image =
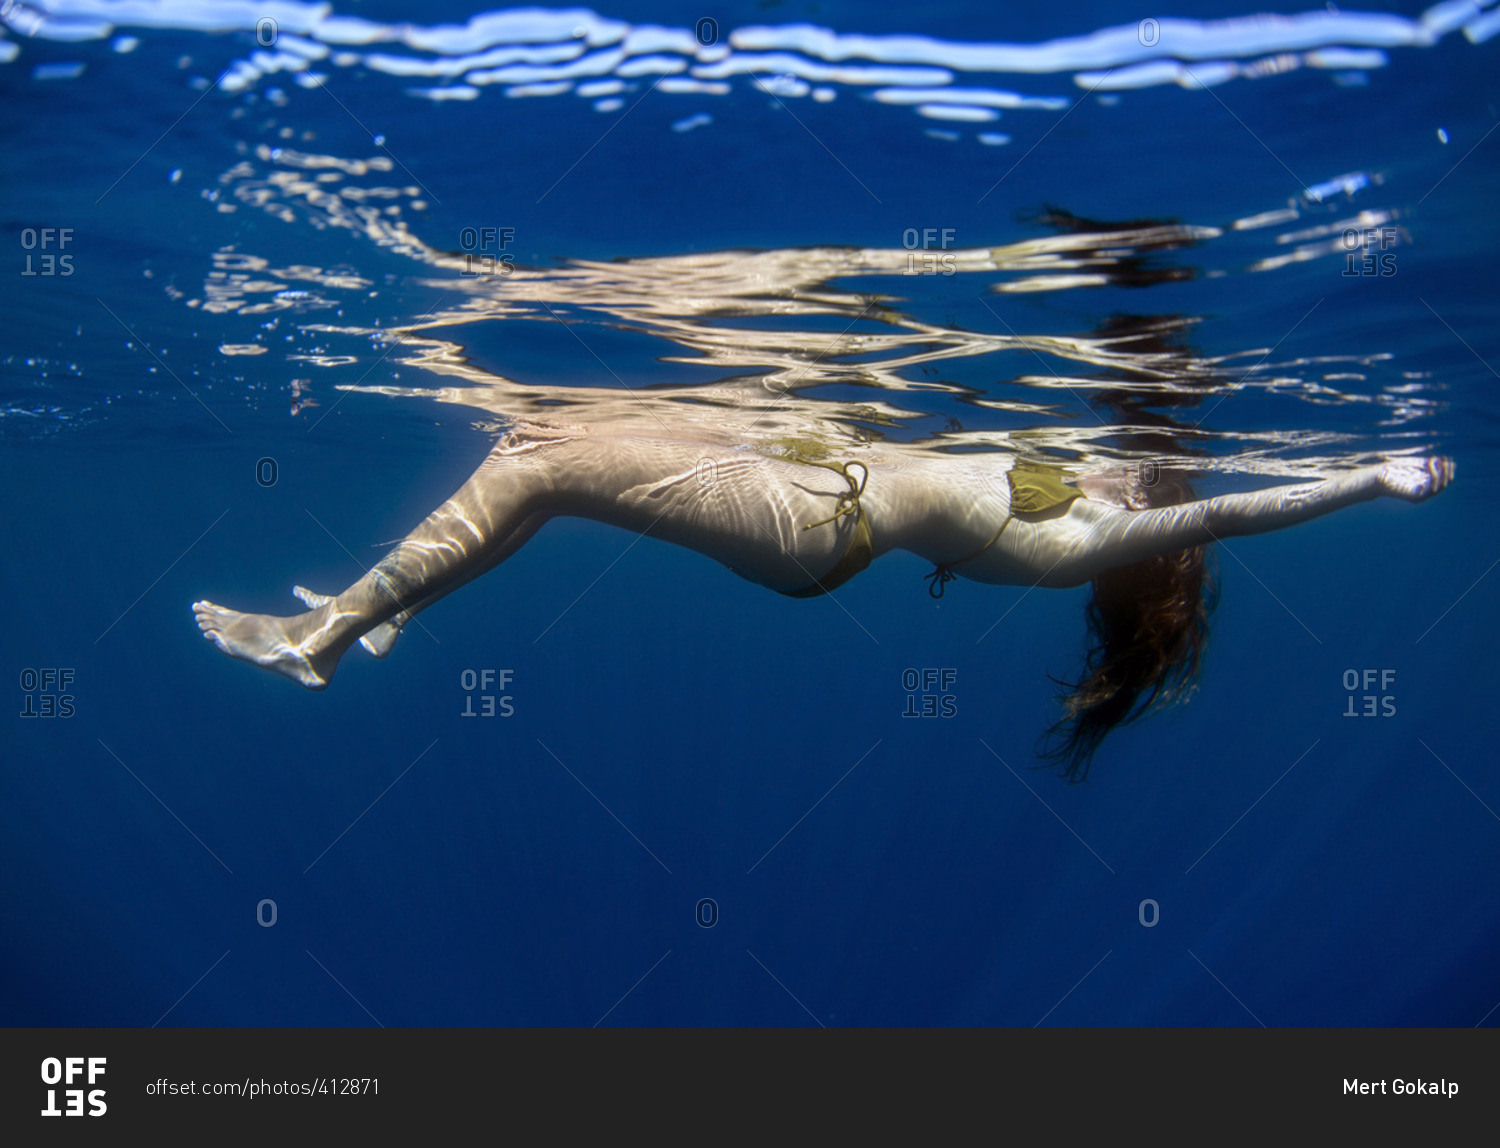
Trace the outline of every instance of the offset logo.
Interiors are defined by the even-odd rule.
[[[74,228],[27,227],[22,230],[20,240],[24,254],[24,267],[19,274],[26,276],[68,277],[74,273],[73,255],[64,253],[73,239]]]
[[[76,675],[73,668],[28,668],[21,670],[20,683],[23,694],[23,708],[19,713],[20,717],[51,717],[70,718],[75,712],[75,698],[70,689]]]
[[[513,669],[485,669],[464,669],[460,676],[460,683],[465,696],[465,709],[460,713],[460,717],[511,717],[514,713],[513,694],[493,691],[498,680],[498,691],[508,690],[514,675]],[[477,695],[481,706],[477,711],[474,707],[476,689],[481,692]]]
[[[910,667],[902,672],[902,686],[907,695],[901,717],[934,717],[951,718],[957,714],[956,695],[951,692],[956,682],[957,672],[953,667],[915,669]]]
[[[1393,717],[1396,713],[1395,696],[1391,691],[1396,675],[1395,669],[1365,669],[1362,673],[1354,669],[1345,670],[1341,681],[1348,695],[1346,708],[1342,715],[1347,718],[1366,717]],[[1359,708],[1356,708],[1356,697],[1362,683],[1364,691]],[[1377,672],[1379,676],[1379,694],[1374,689]],[[1380,708],[1377,716],[1377,702]]]
[[[469,225],[460,231],[460,245],[464,253],[464,265],[459,275],[465,278],[505,276],[514,272],[514,255],[509,249],[515,235],[514,228],[490,226],[474,227]]]
[[[908,253],[908,263],[904,275],[921,274],[951,276],[955,274],[957,269],[954,255],[948,250],[955,239],[956,232],[954,228],[926,228],[920,229],[908,227],[904,230],[902,236],[902,246]]]
[[[107,1112],[106,1090],[98,1088],[86,1091],[83,1087],[61,1089],[50,1087],[46,1091],[47,1106],[40,1111],[41,1116],[102,1116]],[[40,1074],[43,1083],[50,1086],[62,1084],[96,1084],[106,1071],[106,1057],[70,1057],[62,1058],[50,1057],[42,1060]],[[61,1090],[64,1107],[58,1108],[58,1095]]]

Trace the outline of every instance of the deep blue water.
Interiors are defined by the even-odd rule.
[[[1472,1026],[1500,1019],[1500,780],[1495,767],[1496,372],[1497,39],[1387,48],[1384,66],[1290,69],[1198,90],[1175,83],[1089,94],[1068,69],[953,79],[1067,103],[1009,110],[993,123],[925,119],[830,80],[834,100],[759,92],[741,75],[722,96],[625,89],[623,117],[570,94],[432,102],[403,92],[412,82],[357,64],[332,69],[326,92],[269,74],[232,91],[194,89],[255,50],[252,33],[126,28],[76,43],[8,33],[20,52],[0,69],[5,116],[0,424],[7,539],[0,665],[13,683],[0,793],[0,1024],[53,1026],[666,1025]],[[494,410],[334,387],[451,384],[369,334],[456,307],[455,276],[302,208],[280,220],[232,193],[259,145],[347,159],[391,154],[403,220],[428,249],[455,252],[466,227],[513,228],[511,255],[524,268],[743,249],[901,248],[908,229],[951,229],[961,249],[1049,238],[1048,207],[1097,221],[1174,220],[1224,234],[1144,258],[1192,277],[995,294],[1015,273],[835,278],[829,292],[898,294],[903,315],[945,331],[1084,337],[1120,315],[1191,320],[1179,335],[1198,357],[1269,358],[1295,386],[1245,388],[1179,418],[1223,437],[1180,441],[1225,463],[1199,479],[1206,494],[1291,479],[1272,464],[1418,451],[1456,459],[1453,487],[1420,506],[1383,499],[1218,549],[1221,597],[1197,696],[1110,735],[1084,785],[1035,769],[1035,739],[1057,715],[1054,683],[1080,666],[1088,591],[954,584],[934,603],[910,554],[887,557],[829,598],[795,602],[738,579],[704,556],[587,521],[554,521],[503,567],[423,613],[384,662],[351,651],[329,690],[315,694],[221,656],[197,634],[188,605],[202,596],[246,610],[292,612],[291,585],[338,591],[467,478],[492,443]],[[559,302],[575,333],[541,313],[426,331],[523,388],[709,386],[750,369],[699,361],[654,329],[612,311]],[[1031,44],[1137,22],[1121,5],[924,5],[919,13],[826,2],[721,7],[720,35],[750,23]],[[971,431],[1095,423],[1066,393],[1021,384],[1094,368],[1014,349],[941,361],[941,379],[976,396],[1047,404],[1035,417],[918,390],[884,396],[860,376],[821,390],[827,402],[886,401],[926,413],[886,432],[920,440],[956,414]],[[226,252],[363,279],[361,288],[276,279],[325,298],[256,314],[199,307]],[[1389,231],[1387,273],[1355,275],[1339,250],[1256,271],[1256,262],[1334,238],[1363,212]],[[952,669],[955,717],[907,719],[906,669]],[[71,228],[72,275],[23,275],[43,228]],[[679,3],[627,3],[600,16],[691,29],[704,12]],[[477,8],[338,5],[372,21],[464,22]],[[719,329],[844,331],[842,316],[747,317],[725,312]],[[1349,172],[1371,181],[1313,203],[1303,188]],[[1255,9],[1204,0],[1177,16],[1216,21]],[[463,689],[465,671],[510,670],[509,688]],[[1235,230],[1231,223],[1291,205],[1297,220]],[[67,688],[25,688],[45,668],[72,670]],[[64,693],[70,718],[20,717]],[[73,78],[37,78],[37,65],[85,63]],[[290,414],[294,376],[320,405]],[[506,693],[510,717],[464,717]],[[1419,20],[1419,4],[1364,5]],[[261,458],[276,460],[275,485],[255,481]]]

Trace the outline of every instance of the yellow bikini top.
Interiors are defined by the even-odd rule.
[[[1023,521],[1038,521],[1055,516],[1056,511],[1082,496],[1082,492],[1063,482],[1064,471],[1054,466],[1022,459],[1016,462],[1008,473],[1011,497],[1010,513],[987,543],[972,554],[956,561],[939,565],[927,576],[929,593],[934,599],[943,597],[946,584],[956,578],[951,568],[977,558],[995,544],[1013,519],[1019,518]]]

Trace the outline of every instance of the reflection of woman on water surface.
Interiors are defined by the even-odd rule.
[[[935,564],[929,585],[936,595],[953,576],[985,583],[1066,587],[1094,582],[1091,622],[1099,642],[1086,677],[1065,700],[1062,760],[1076,774],[1108,729],[1191,682],[1203,636],[1203,547],[1217,539],[1272,531],[1384,494],[1416,502],[1439,492],[1453,476],[1449,460],[1404,458],[1311,482],[1186,502],[1186,484],[1167,473],[1148,487],[1130,467],[1082,475],[1069,485],[1059,470],[995,452],[917,458],[873,443],[851,446],[841,458],[810,443],[774,454],[731,443],[520,422],[501,439],[468,481],[357,582],[331,599],[298,589],[309,611],[289,617],[244,614],[204,601],[193,604],[199,627],[222,651],[320,690],[328,684],[341,657],[356,641],[383,656],[410,617],[511,556],[551,517],[580,516],[692,548],[721,562],[742,577],[792,597],[829,593],[889,550],[908,550]]]

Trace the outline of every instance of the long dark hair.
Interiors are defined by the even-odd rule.
[[[1106,569],[1092,580],[1093,593],[1087,613],[1090,648],[1083,676],[1077,681],[1053,680],[1066,689],[1060,699],[1065,714],[1044,736],[1038,755],[1071,782],[1081,782],[1087,776],[1094,753],[1110,730],[1192,695],[1208,634],[1208,619],[1217,597],[1217,581],[1205,546],[1155,556],[1130,565]],[[1142,466],[1119,480],[1117,502],[1133,511],[1193,501],[1194,492],[1186,477]]]
[[[1207,643],[1209,616],[1217,600],[1217,580],[1207,547],[1199,546],[1104,570],[1094,578],[1087,614],[1089,650],[1082,675],[1074,682],[1057,678],[1063,715],[1042,737],[1036,754],[1071,782],[1083,782],[1102,740],[1116,727],[1191,696]],[[1195,355],[1182,338],[1190,322],[1179,315],[1116,314],[1102,322],[1095,333],[1140,356],[1149,369],[1143,373],[1125,362],[1096,376],[1104,386],[1091,398],[1123,431],[1114,437],[1115,446],[1145,459],[1199,454],[1197,425],[1180,422],[1169,411],[1198,406],[1204,394],[1223,381],[1220,367]],[[1195,278],[1199,269],[1187,263],[1148,263],[1147,253],[1195,247],[1198,238],[1166,219],[1097,222],[1051,206],[1034,221],[1068,234],[1137,232],[1124,257],[1112,238],[1108,257],[1098,253],[1110,282],[1136,287]],[[1147,461],[1104,476],[1089,493],[1133,511],[1177,505],[1197,497],[1186,475]]]

